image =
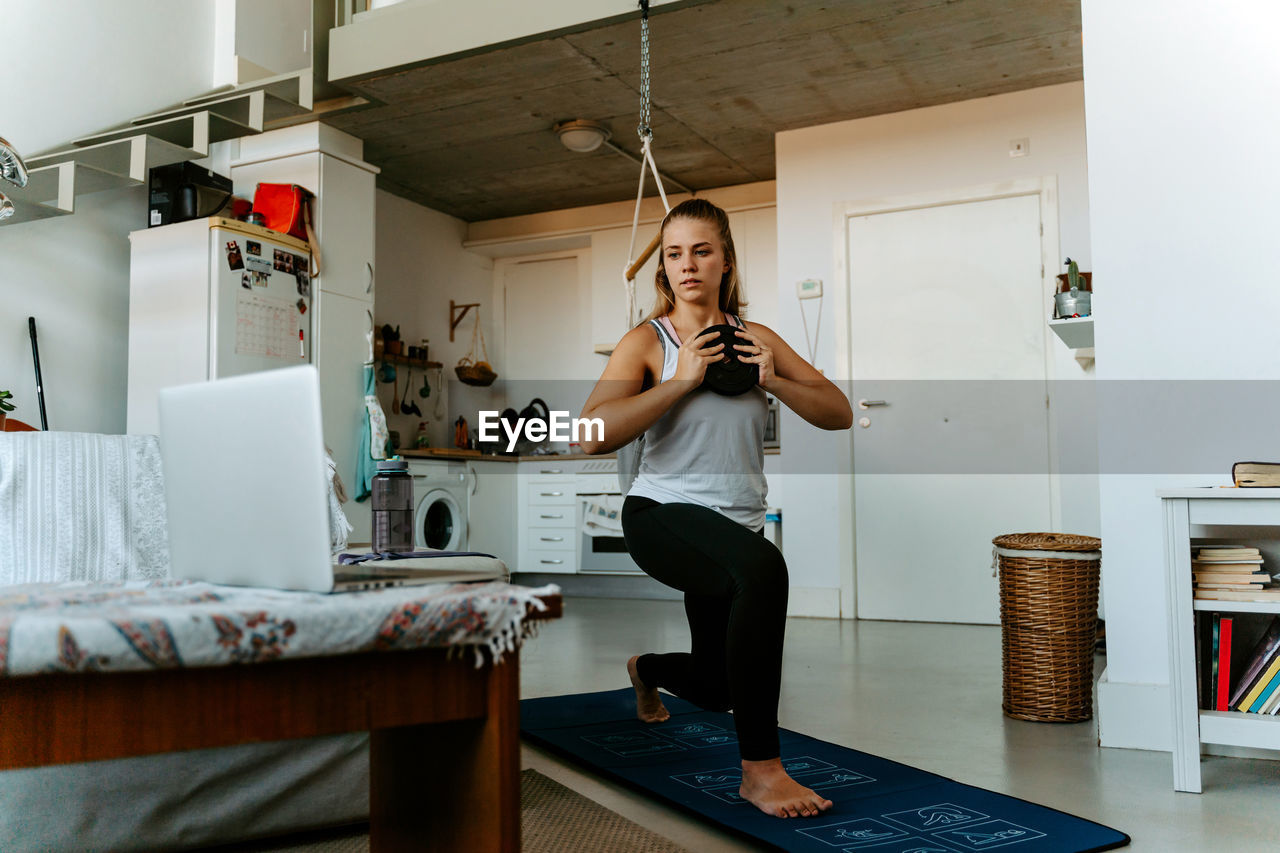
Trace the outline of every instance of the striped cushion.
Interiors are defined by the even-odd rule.
[[[159,579],[169,575],[165,501],[158,437],[137,435],[108,435],[60,432],[0,433],[0,584],[85,580]]]

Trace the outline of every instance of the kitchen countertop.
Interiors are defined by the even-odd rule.
[[[594,455],[578,452],[563,454],[511,455],[463,455],[450,451],[443,452],[433,447],[423,449],[402,449],[396,452],[406,458],[418,458],[472,461],[528,462],[557,460],[562,461],[591,459],[595,460],[616,458],[616,453]],[[780,455],[780,448],[766,448],[763,452],[767,455]]]
[[[396,452],[406,458],[423,458],[466,461],[487,461],[510,462],[546,461],[553,460],[561,461],[589,459],[616,459],[616,454],[591,455],[580,452],[564,454],[510,455],[483,454],[479,455],[468,454],[464,455],[453,452],[441,452],[433,447],[424,449],[403,449]]]

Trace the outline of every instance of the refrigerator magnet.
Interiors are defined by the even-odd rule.
[[[256,241],[246,241],[246,250],[249,255],[261,256],[261,244]]]
[[[300,314],[305,314],[307,310],[307,304],[304,298],[299,298],[296,304],[298,310]]]
[[[231,271],[242,269],[244,266],[243,259],[240,250],[236,241],[232,240],[226,242],[226,252],[229,268]]]
[[[309,298],[310,285],[309,276],[305,270],[299,269],[296,274],[297,284],[297,288],[299,295],[305,298]]]

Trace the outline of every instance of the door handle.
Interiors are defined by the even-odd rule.
[[[545,537],[540,537],[540,541],[549,542],[559,542],[564,541],[564,537],[547,537],[543,536]]]
[[[560,519],[564,518],[564,514],[541,514],[539,518],[546,519]]]
[[[556,559],[550,560],[546,559],[542,559],[540,562],[543,564],[547,564],[558,565],[563,564],[564,561],[561,559]]]
[[[373,287],[374,281],[374,271],[372,263],[367,261],[366,264],[368,272],[368,282],[366,288],[366,293],[370,293]]]
[[[858,400],[859,409],[865,409],[873,407],[883,407],[888,405],[888,402],[883,400],[873,400],[862,399]]]

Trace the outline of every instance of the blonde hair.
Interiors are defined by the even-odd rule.
[[[662,222],[660,232],[663,236],[669,223],[676,219],[685,219],[708,222],[718,229],[725,260],[730,268],[722,275],[719,291],[719,307],[721,311],[741,316],[742,310],[748,303],[740,295],[741,286],[735,249],[727,215],[723,209],[704,199],[693,198],[683,202],[671,209]],[[660,256],[654,281],[656,294],[654,306],[641,324],[666,315],[674,309],[675,303],[673,291],[666,274],[664,259]],[[660,244],[659,251],[661,256],[662,248]]]

